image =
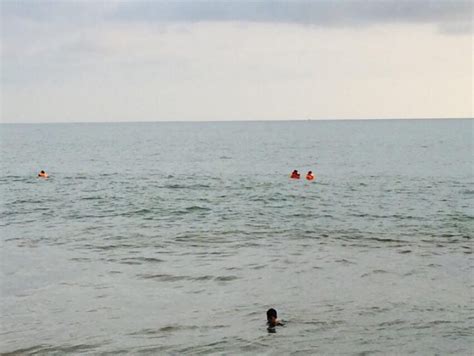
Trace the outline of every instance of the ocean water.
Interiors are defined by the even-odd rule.
[[[349,355],[385,354],[470,354],[474,348],[473,209],[473,120],[392,120],[378,121],[80,124],[0,125],[1,152],[0,352],[7,354],[261,354],[326,354]],[[267,308],[274,307],[287,324],[268,334],[264,321]],[[291,170],[314,171],[317,177],[313,182],[289,180]],[[52,175],[48,180],[35,178],[41,168]]]

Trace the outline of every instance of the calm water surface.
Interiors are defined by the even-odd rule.
[[[392,121],[182,123],[1,125],[0,232],[0,352],[23,354],[79,353],[266,354],[277,352],[284,354],[469,354],[474,347],[473,264],[473,120]],[[272,335],[265,330],[265,310],[274,306],[287,324]],[[314,171],[318,177],[312,182],[288,180],[291,170]],[[41,168],[52,174],[49,180],[35,178]]]

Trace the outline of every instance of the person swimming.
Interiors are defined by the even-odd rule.
[[[300,173],[296,170],[294,170],[291,174],[290,178],[293,179],[300,179]]]
[[[42,169],[38,175],[38,177],[44,178],[48,178],[50,176],[43,170]]]
[[[307,176],[306,174],[306,179],[309,180],[313,180],[315,177],[312,172],[313,171],[308,171]]]
[[[276,326],[282,326],[284,325],[282,321],[280,321],[277,317],[277,311],[273,308],[269,308],[266,313],[267,317],[267,329],[270,333],[274,333],[276,332],[275,329]]]

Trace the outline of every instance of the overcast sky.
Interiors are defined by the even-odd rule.
[[[370,119],[381,118],[445,118],[473,116],[473,2],[450,0],[325,1],[295,0],[276,0],[74,1],[45,1],[1,0],[1,122],[155,121],[214,120]]]

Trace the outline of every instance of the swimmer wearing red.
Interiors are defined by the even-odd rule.
[[[290,178],[293,179],[300,179],[300,175],[298,171],[296,170],[294,170],[291,174]]]

